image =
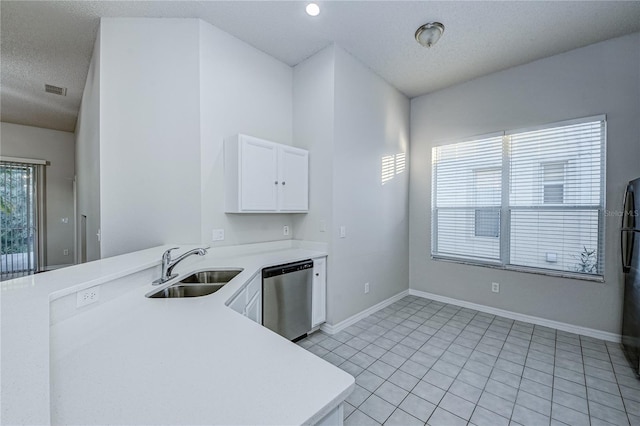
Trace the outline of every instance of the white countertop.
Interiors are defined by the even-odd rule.
[[[224,306],[262,267],[326,255],[321,251],[301,248],[304,244],[289,241],[254,246],[250,249],[213,249],[208,256],[187,258],[174,269],[181,275],[207,268],[244,268],[241,273],[216,293],[204,297],[176,299],[149,299],[144,294],[161,287],[151,286],[147,278],[159,274],[159,259],[166,246],[2,283],[2,423],[127,424],[303,424],[316,422],[346,398],[354,386],[354,377]],[[100,302],[70,312],[66,306],[75,301],[75,291],[101,283]],[[137,277],[130,289],[126,280],[129,276]],[[55,303],[59,310],[49,311]]]

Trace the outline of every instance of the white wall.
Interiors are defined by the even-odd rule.
[[[619,211],[626,182],[640,175],[640,44],[640,33],[582,48],[483,77],[440,91],[413,99],[411,105],[411,119],[410,252],[410,288],[485,305],[613,333],[620,333],[623,279],[620,266],[619,217],[606,217],[605,228],[605,284],[522,273],[430,260],[431,222],[431,148],[436,142],[576,118],[602,114],[607,114],[607,154],[606,209]],[[491,282],[501,282],[500,294],[490,293]]]
[[[409,174],[407,168],[382,185],[381,179],[382,157],[403,153],[409,158],[409,119],[410,103],[406,97],[340,48],[335,49],[335,131],[333,169],[333,208],[334,240],[332,254],[330,291],[332,295],[328,313],[333,324],[388,298],[408,288],[408,202]],[[346,238],[337,238],[338,228],[346,225]],[[364,294],[364,282],[370,282],[370,294]]]
[[[100,243],[97,236],[100,226],[100,64],[100,30],[98,32],[83,94],[75,131],[76,183],[76,215],[77,219],[76,228],[76,240],[77,244],[76,263],[81,262],[80,253],[82,246],[80,227],[82,215],[86,216],[86,260],[90,261],[100,259]]]
[[[46,160],[50,163],[45,169],[46,201],[46,266],[74,264],[74,206],[73,183],[75,170],[74,137],[73,133],[8,123],[0,123],[0,129],[2,145],[0,151],[3,156]],[[68,218],[68,223],[62,223],[62,218]],[[65,249],[69,250],[68,255],[62,254]]]
[[[227,238],[216,246],[293,238],[283,236],[282,225],[291,223],[293,215],[228,215],[224,213],[223,159],[223,139],[237,133],[244,133],[292,145],[292,68],[203,21],[191,19],[104,18],[101,22],[101,28],[88,81],[79,124],[86,153],[81,157],[85,172],[99,170],[99,175],[84,194],[99,194],[94,204],[100,213],[100,225],[88,232],[90,238],[102,227],[101,257],[106,257],[165,243],[200,243],[212,246],[211,231],[215,228],[225,228]],[[93,83],[92,73],[99,76],[98,83]],[[89,152],[87,146],[100,147]],[[91,146],[85,141],[95,141]]]
[[[255,48],[205,22],[199,21],[200,45],[200,107],[201,153],[199,164],[201,171],[201,239],[203,244],[219,246],[286,239],[292,238],[293,234],[283,236],[283,224],[291,225],[293,215],[281,214],[224,214],[223,140],[239,132],[289,145],[297,145],[292,139],[292,68]],[[214,244],[211,240],[213,228],[225,228],[225,240]]]
[[[100,178],[102,257],[108,257],[166,243],[198,243],[200,239],[201,202],[200,185],[200,120],[199,19],[154,19],[102,18],[101,25],[100,105]]]
[[[293,76],[293,136],[297,146],[310,151],[309,162],[309,212],[304,215],[295,215],[293,233],[297,239],[331,243],[333,234],[333,172],[334,138],[334,84],[335,62],[334,57],[335,47],[329,46],[294,67]],[[324,220],[324,232],[320,229]]]
[[[407,98],[340,48],[332,45],[297,66],[294,71],[294,135],[297,142],[311,151],[310,200],[310,213],[296,219],[294,231],[297,238],[329,242],[327,305],[327,322],[335,324],[408,288],[408,170],[400,173],[383,185],[381,181],[381,157],[401,153],[408,154],[409,132],[409,102]],[[343,224],[346,228],[346,238],[339,238],[339,228]],[[326,232],[320,232],[320,220],[326,221]],[[370,283],[370,293],[364,294],[364,282]]]

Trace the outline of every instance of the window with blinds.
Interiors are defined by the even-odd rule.
[[[605,123],[604,117],[594,117],[527,130],[519,130],[436,147],[432,151],[432,257],[465,260],[516,269],[532,269],[569,275],[574,273],[604,276],[603,232]]]

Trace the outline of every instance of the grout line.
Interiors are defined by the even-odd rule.
[[[518,387],[517,389],[515,401],[513,402],[513,406],[511,410],[511,414],[509,417],[509,423],[513,422],[512,417],[513,419],[513,413],[515,409],[517,402],[518,397],[520,390],[520,386],[524,372],[524,366],[523,364],[523,369],[521,374],[520,376],[520,380],[518,383]],[[509,330],[509,333],[507,333],[507,338],[515,323],[514,319]],[[504,343],[498,356],[498,360],[497,358],[496,363],[498,362],[500,353],[502,352],[502,348],[504,348]],[[530,342],[529,345],[527,349],[527,354],[530,346]],[[495,364],[492,370],[492,373],[495,368]],[[526,357],[525,359],[525,364],[526,362]],[[505,338],[505,342],[506,344],[506,340]]]
[[[586,370],[584,367],[585,363],[584,362],[585,355],[582,349],[582,341],[579,337],[580,347],[580,353],[582,362],[583,370],[583,375],[585,387],[585,399],[587,403],[587,415],[589,419],[589,422],[592,423],[591,420],[591,411],[589,395],[589,391],[588,387]],[[615,374],[614,372],[614,376],[615,378]],[[608,350],[607,353],[608,355]],[[572,407],[567,407],[570,408]]]
[[[433,370],[433,366],[440,361],[449,362],[441,359],[451,348],[455,344],[471,351],[461,366],[456,363],[450,363],[460,368],[450,384],[444,391],[443,397],[438,402],[427,420],[431,418],[437,409],[440,408],[448,412],[440,404],[458,378],[469,362],[474,352],[480,353],[496,358],[491,366],[483,362],[477,361],[484,365],[491,367],[483,387],[480,391],[480,395],[475,403],[469,418],[466,422],[470,423],[471,419],[476,411],[481,397],[486,392],[486,388],[489,380],[492,380],[491,375],[497,370],[496,365],[500,359],[512,362],[517,365],[521,365],[517,362],[511,361],[507,358],[500,358],[504,351],[520,355],[518,352],[514,352],[505,347],[510,337],[528,341],[520,375],[515,400],[512,404],[511,414],[508,420],[513,422],[513,415],[520,392],[529,393],[521,387],[524,377],[525,368],[529,368],[533,370],[548,374],[534,367],[527,367],[527,361],[530,357],[535,336],[549,340],[553,340],[553,361],[552,363],[550,408],[548,416],[550,422],[553,418],[553,410],[556,376],[555,374],[557,366],[559,346],[558,330],[551,328],[553,332],[553,338],[550,337],[551,332],[546,330],[547,327],[540,327],[540,333],[536,333],[536,327],[540,326],[515,319],[506,318],[496,314],[486,313],[471,308],[461,307],[456,305],[434,300],[421,298],[418,296],[409,295],[364,318],[353,324],[355,326],[352,330],[359,334],[355,335],[343,330],[351,337],[346,341],[350,341],[353,338],[359,338],[361,333],[365,333],[375,326],[385,329],[384,333],[379,330],[374,333],[375,337],[373,341],[362,339],[368,344],[361,349],[357,349],[347,345],[357,351],[352,357],[346,359],[341,364],[349,360],[354,356],[361,352],[366,355],[370,356],[375,359],[366,369],[358,365],[362,370],[358,376],[366,371],[382,379],[382,383],[375,388],[372,392],[365,388],[370,394],[359,406],[354,406],[354,410],[347,418],[357,411],[358,411],[370,418],[370,416],[358,409],[386,382],[391,383],[408,393],[397,405],[377,395],[375,395],[393,406],[393,410],[385,420],[386,421],[391,417],[396,410],[401,409],[400,406],[410,394],[420,397],[412,392],[429,372]],[[418,379],[415,385],[409,390],[399,386],[389,381],[390,377],[400,371],[402,366],[430,342],[434,338],[441,339],[445,347],[437,347],[443,350],[438,357],[429,356],[436,359],[429,367],[419,363],[418,364],[426,368],[426,372],[420,377],[416,377],[412,373],[402,372]],[[409,347],[412,351],[408,357],[401,355],[405,360],[397,367],[386,363],[381,357],[390,352],[392,348],[400,344]],[[587,380],[587,374],[584,361],[586,356],[583,350],[583,339],[577,334],[578,342],[577,346],[580,350],[580,357],[582,365],[582,375],[584,382],[585,394],[585,399],[587,403],[587,415],[590,421],[592,420],[589,404]],[[625,400],[622,396],[618,375],[613,365],[613,360],[610,349],[605,342],[605,348],[609,364],[613,370],[614,377],[618,388],[619,396],[622,400],[628,423],[631,423],[631,419],[630,414],[627,410]],[[488,354],[480,349],[478,347],[486,337],[503,341],[500,347],[489,345],[497,350],[497,355]],[[370,366],[377,361],[389,366],[394,370],[386,379],[369,370]],[[416,339],[410,335],[417,331],[425,335],[426,339],[422,342],[423,338],[418,339],[422,344],[416,349],[412,346],[408,346],[401,342],[409,337]],[[455,342],[466,332],[479,336],[472,348]],[[379,357],[374,357],[362,351],[367,347],[373,345],[386,351]],[[431,323],[427,325],[436,331],[432,334],[428,334],[418,330],[422,326],[433,319],[436,323]],[[375,343],[382,338],[393,341],[394,346],[388,349]],[[385,337],[391,330],[403,336],[399,341]],[[449,341],[436,335],[441,332],[448,333],[456,337]],[[411,321],[419,325],[415,327],[408,327],[403,323]],[[443,330],[446,326],[450,326],[459,331],[453,332]],[[474,314],[471,316],[458,316],[465,310]],[[521,327],[516,327],[519,323],[532,326],[532,328],[526,327],[524,332]],[[427,304],[415,303],[417,299],[428,300]],[[379,323],[386,320],[389,321],[394,325],[386,324],[382,327]],[[406,327],[410,331],[404,330],[400,331],[394,330],[400,326]],[[568,344],[576,347],[572,341],[568,341],[562,340],[562,344]],[[488,335],[489,331],[499,334],[500,338]],[[506,330],[505,321],[509,321],[508,331],[504,334],[502,330]],[[551,348],[551,345],[547,345],[544,341],[535,343]],[[516,335],[515,332],[527,334],[526,338]],[[508,343],[524,348],[526,347],[512,342]],[[539,362],[550,364],[549,362],[531,358]],[[504,417],[492,410],[487,410],[499,416]],[[465,401],[472,402],[463,397],[458,397]],[[346,342],[338,341],[342,347]],[[473,385],[463,382],[467,385],[479,389]],[[438,373],[451,378],[448,374]],[[600,352],[598,349],[590,348],[589,349]],[[482,334],[480,334],[478,329],[483,329]],[[532,409],[534,413],[542,414],[537,411]],[[332,351],[327,352],[340,356]],[[427,311],[424,310],[430,306],[432,307]],[[389,320],[392,316],[397,318]],[[574,410],[571,406],[566,408]],[[492,396],[501,397],[490,393]],[[453,321],[457,324],[449,324]],[[541,354],[551,355],[545,352]],[[594,377],[599,380],[607,380]],[[505,400],[505,402],[511,403],[511,401]],[[408,415],[414,415],[405,411]],[[456,413],[450,413],[458,417]],[[473,326],[474,330],[468,329]],[[402,322],[395,322],[400,319]],[[327,338],[332,337],[327,334]],[[507,371],[505,373],[514,374]],[[573,379],[568,381],[573,383]],[[436,309],[435,311],[431,312],[432,309]],[[503,333],[504,335],[504,341],[502,338]],[[426,317],[421,316],[429,314]],[[571,367],[569,370],[574,371]]]

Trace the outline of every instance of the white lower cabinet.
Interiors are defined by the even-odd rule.
[[[327,257],[322,257],[320,258],[314,258],[312,297],[312,327],[318,326],[326,321],[326,265]]]
[[[253,298],[248,304],[246,308],[246,316],[250,319],[259,324],[263,323],[262,322],[262,315],[261,311],[262,303],[262,296],[260,291],[258,291]]]
[[[314,426],[342,426],[343,424],[344,407],[344,403],[341,403],[318,422]]]
[[[239,313],[244,314],[245,310],[246,302],[246,288],[245,288],[235,297],[232,300],[229,305],[230,308]]]
[[[261,293],[262,281],[262,274],[258,273],[241,292],[234,297],[228,306],[235,311],[243,315],[260,324],[262,323],[262,297]]]

